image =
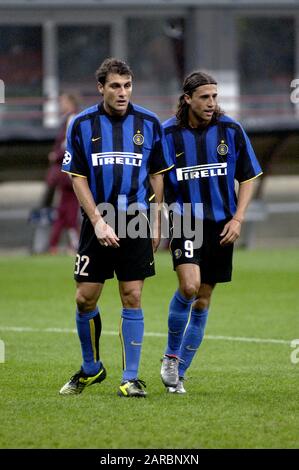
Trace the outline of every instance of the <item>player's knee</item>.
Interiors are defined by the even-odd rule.
[[[196,295],[198,291],[200,286],[196,283],[198,282],[190,281],[189,282],[185,282],[180,285],[180,289],[183,295],[186,299],[192,299]]]
[[[79,312],[88,312],[94,310],[96,307],[96,301],[94,298],[87,295],[79,291],[77,291],[76,296],[76,301],[77,307]]]
[[[123,291],[121,296],[122,298],[123,306],[126,308],[140,308],[141,302],[141,293],[139,289],[129,289]]]

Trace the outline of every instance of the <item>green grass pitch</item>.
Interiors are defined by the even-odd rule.
[[[166,341],[168,303],[176,286],[176,277],[172,270],[168,252],[160,252],[156,258],[157,276],[146,281],[144,289],[143,304],[145,319],[145,335],[139,376],[147,382],[147,399],[131,399],[119,398],[116,393],[121,377],[121,349],[118,334],[120,307],[117,282],[113,280],[106,283],[100,305],[102,313],[103,329],[100,354],[108,373],[106,381],[85,390],[82,395],[71,397],[58,396],[59,389],[80,366],[81,357],[78,339],[72,331],[75,327],[74,306],[73,259],[69,257],[25,257],[2,256],[0,262],[0,282],[2,294],[0,298],[0,336],[5,346],[5,362],[0,364],[0,448],[73,448],[121,449],[144,448],[162,449],[245,448],[298,448],[299,442],[298,383],[299,365],[291,362],[291,340],[299,337],[299,306],[298,297],[299,251],[287,250],[235,252],[233,283],[216,286],[205,339],[189,371],[186,386],[188,393],[184,396],[168,396],[160,380],[160,361]]]

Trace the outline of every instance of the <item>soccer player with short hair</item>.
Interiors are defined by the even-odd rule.
[[[119,234],[132,219],[116,218],[114,226],[104,220],[104,212],[112,207],[119,214],[126,215],[133,203],[140,213],[140,223],[146,219],[150,201],[161,202],[163,195],[163,173],[173,166],[170,160],[162,127],[157,118],[152,112],[130,102],[133,74],[126,62],[110,57],[104,61],[96,72],[99,93],[103,96],[103,102],[86,109],[74,118],[68,130],[67,145],[62,170],[72,175],[73,187],[83,211],[83,219],[79,246],[75,267],[75,279],[77,283],[76,300],[77,306],[76,319],[83,360],[81,368],[60,390],[61,395],[79,394],[87,386],[103,381],[107,374],[99,355],[99,343],[101,332],[101,317],[97,302],[100,297],[105,281],[117,275],[122,306],[120,331],[123,359],[123,373],[118,395],[122,397],[145,397],[144,382],[138,378],[138,373],[144,329],[143,311],[141,307],[141,295],[144,279],[155,274],[153,253],[159,245],[159,227],[155,226],[155,231],[152,240],[147,220],[145,236],[134,238],[127,233],[123,236]]]
[[[232,267],[233,244],[239,237],[246,209],[252,197],[253,191],[253,182],[262,172],[248,137],[240,124],[224,114],[217,104],[217,81],[206,73],[198,71],[186,76],[183,85],[183,93],[180,97],[176,116],[169,119],[163,125],[170,153],[175,161],[175,166],[165,178],[166,203],[176,203],[181,214],[186,217],[183,204],[191,204],[193,218],[197,217],[202,220],[202,246],[194,246],[194,239],[183,236],[171,239],[170,244],[174,268],[177,274],[179,286],[170,303],[168,321],[168,342],[162,362],[161,378],[170,393],[186,393],[183,382],[186,372],[203,339],[212,293],[217,283],[231,281]],[[239,182],[238,195],[235,194],[235,179]],[[202,203],[201,209],[196,205]]]

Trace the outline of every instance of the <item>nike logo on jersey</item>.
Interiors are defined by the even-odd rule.
[[[155,263],[154,262],[155,261],[150,262],[150,266],[151,266]]]
[[[176,169],[177,179],[179,181],[188,180],[211,177],[219,176],[223,176],[227,175],[227,162],[223,163],[208,164],[179,168]]]
[[[101,139],[101,137],[98,137],[90,139],[93,141],[91,142],[93,142],[97,141]]]
[[[185,153],[183,152],[179,153],[176,153],[176,157],[179,157]]]

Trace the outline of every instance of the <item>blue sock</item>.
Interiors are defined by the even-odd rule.
[[[179,352],[185,328],[188,321],[190,310],[191,305],[195,298],[189,300],[182,296],[182,294],[178,291],[176,291],[170,303],[169,309],[168,324],[168,344],[166,349],[165,354],[169,355],[173,355],[177,356]]]
[[[123,375],[122,380],[125,381],[138,378],[138,371],[141,353],[143,339],[144,327],[143,311],[139,308],[123,308],[121,317],[120,332],[119,331],[122,347],[123,369]]]
[[[190,319],[184,335],[179,354],[180,363],[179,364],[179,376],[183,377],[185,372],[190,365],[193,358],[203,339],[206,324],[208,315],[208,309],[201,310],[197,309],[192,309]]]
[[[88,375],[95,375],[99,372],[101,365],[99,358],[99,342],[101,331],[101,320],[98,308],[93,311],[88,313],[80,313],[77,309],[76,316],[76,320],[78,335],[80,340],[82,353],[83,361],[82,367],[84,372]]]

